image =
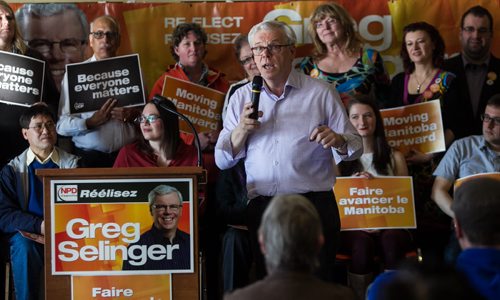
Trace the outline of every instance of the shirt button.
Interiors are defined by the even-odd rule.
[[[277,162],[276,160],[274,163],[275,166],[278,166],[279,164],[278,160]]]

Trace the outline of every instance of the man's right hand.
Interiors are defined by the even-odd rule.
[[[117,100],[113,98],[109,98],[98,111],[95,112],[91,117],[86,120],[86,125],[88,129],[93,129],[107,122],[111,117],[111,113],[112,109],[116,106]]]
[[[231,136],[231,142],[233,146],[233,154],[239,153],[244,145],[249,134],[259,128],[261,123],[257,120],[250,118],[250,115],[253,111],[251,102],[247,102],[244,106],[243,110],[240,116],[240,120],[236,128],[232,131]],[[263,113],[264,112],[260,111],[258,113],[259,118],[262,117]]]

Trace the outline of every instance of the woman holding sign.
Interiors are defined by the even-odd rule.
[[[395,76],[392,81],[391,90],[390,107],[404,106],[434,100],[440,100],[446,147],[450,145],[454,138],[454,129],[461,120],[456,120],[460,115],[456,110],[457,106],[453,101],[457,99],[457,91],[453,83],[455,75],[441,69],[444,59],[445,43],[436,28],[426,22],[417,22],[405,26],[403,30],[403,41],[401,47],[401,55],[405,71]],[[450,220],[433,202],[430,197],[434,177],[432,173],[442,156],[435,153],[425,153],[412,149],[406,156],[410,174],[413,178],[417,219],[418,226],[417,231],[417,240],[424,255],[431,255],[436,258],[440,258],[442,250],[449,234]]]
[[[18,155],[26,149],[27,144],[20,133],[21,129],[19,122],[19,118],[26,108],[18,105],[10,105],[0,101],[0,135],[4,141],[9,141],[0,148],[0,167],[7,163],[11,159]],[[10,53],[32,57],[43,61],[42,55],[26,47],[17,25],[14,13],[11,7],[5,2],[0,0],[0,50]],[[48,73],[46,68],[42,99],[55,114],[57,112],[57,108],[59,96],[55,85]],[[10,92],[0,88],[0,100],[4,100],[1,93]],[[4,67],[9,65],[9,61],[2,61]],[[6,80],[4,83],[8,83],[13,81]],[[6,71],[5,74],[10,74]]]
[[[352,99],[348,104],[347,108],[350,121],[362,138],[364,151],[361,157],[354,161],[342,161],[339,165],[341,176],[359,176],[369,178],[376,176],[408,176],[408,171],[404,157],[402,153],[391,148],[386,140],[381,115],[374,101],[369,96],[360,96]],[[348,276],[348,282],[360,299],[364,299],[365,290],[373,278],[373,259],[377,254],[383,258],[385,265],[385,269],[395,269],[397,265],[411,248],[411,235],[407,230],[390,229],[386,230],[371,230],[341,231],[341,246],[339,252],[349,254],[351,259]]]
[[[120,150],[113,167],[161,167],[184,166],[197,166],[197,153],[196,148],[192,145],[188,145],[180,138],[178,117],[163,109],[153,102],[149,102],[144,108],[140,116],[135,120],[140,124],[140,128],[142,133],[137,142],[125,146]],[[173,110],[176,110],[175,104],[167,100],[163,102]]]

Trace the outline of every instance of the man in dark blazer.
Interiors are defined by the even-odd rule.
[[[490,52],[493,34],[493,19],[491,13],[483,7],[479,6],[474,6],[467,10],[463,15],[461,21],[460,40],[462,48],[461,54],[445,61],[444,69],[454,73],[457,76],[454,84],[458,86],[459,90],[459,96],[456,100],[456,107],[457,114],[455,114],[454,131],[456,139],[472,135],[481,135],[482,122],[480,116],[485,109],[487,100],[495,94],[500,93],[500,59],[493,56]]]
[[[252,299],[267,300],[286,299],[290,300],[309,299],[321,300],[325,299],[355,299],[354,293],[346,287],[323,281],[312,274],[319,264],[318,255],[324,240],[320,218],[316,209],[311,202],[301,195],[282,195],[274,197],[264,213],[259,230],[259,243],[265,258],[268,275],[263,279],[245,288],[237,290],[225,296],[225,300],[241,300]]]

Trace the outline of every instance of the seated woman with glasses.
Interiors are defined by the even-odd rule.
[[[384,108],[390,85],[390,78],[384,67],[381,55],[373,49],[363,49],[361,42],[355,30],[353,19],[343,7],[335,3],[327,3],[318,6],[311,15],[308,31],[313,41],[315,48],[313,56],[304,58],[300,63],[298,67],[302,72],[312,77],[321,79],[333,84],[339,93],[345,106],[353,96],[374,93],[379,106]]]
[[[140,126],[141,134],[136,142],[126,145],[120,150],[113,167],[161,167],[184,166],[197,166],[197,152],[195,146],[186,144],[180,137],[178,117],[162,109],[153,102],[149,102],[144,108],[141,115],[136,120]],[[176,111],[175,105],[171,101],[165,100],[164,104]]]

